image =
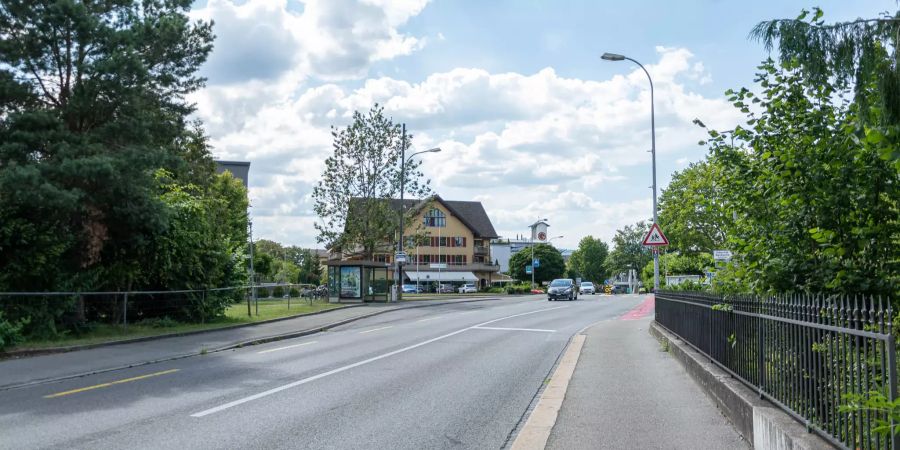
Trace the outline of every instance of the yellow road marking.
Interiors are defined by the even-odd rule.
[[[179,371],[181,369],[171,369],[163,371],[148,374],[134,377],[95,385],[76,389],[44,396],[44,398],[55,398],[91,390],[107,387],[114,385],[130,382],[172,373]]]

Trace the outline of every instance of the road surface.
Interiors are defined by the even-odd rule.
[[[503,448],[513,434],[571,336],[587,325],[603,320],[616,320],[641,302],[643,296],[581,296],[577,302],[549,302],[537,297],[440,306],[392,312],[305,337],[0,392],[0,448],[74,448],[97,449],[146,448],[354,448],[414,449],[460,447],[471,448]]]

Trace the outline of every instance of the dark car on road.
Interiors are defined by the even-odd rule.
[[[577,300],[578,290],[573,279],[554,279],[549,285],[547,291],[549,301],[560,299],[573,300]]]

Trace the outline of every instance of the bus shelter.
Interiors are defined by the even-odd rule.
[[[328,261],[328,284],[329,302],[336,303],[388,302],[390,296],[391,272],[390,266],[383,262],[350,260],[352,261]]]

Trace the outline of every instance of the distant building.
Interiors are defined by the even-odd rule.
[[[216,173],[221,173],[227,171],[231,173],[235,178],[240,179],[245,187],[249,187],[249,174],[250,162],[216,160]]]
[[[497,234],[481,202],[446,200],[437,195],[424,199],[404,199],[404,209],[415,216],[405,227],[405,251],[407,255],[402,274],[404,283],[435,285],[439,284],[458,285],[465,283],[475,283],[481,288],[490,287],[499,269],[493,260],[489,243]],[[384,247],[373,255],[374,262],[390,267],[394,265],[394,254],[396,249],[392,243],[385,243]],[[342,249],[339,262],[344,266],[353,261],[362,259],[353,249]],[[332,259],[329,263],[330,279],[340,266]],[[400,200],[391,199],[391,208],[400,211]],[[389,273],[388,277],[392,281],[393,273]]]

